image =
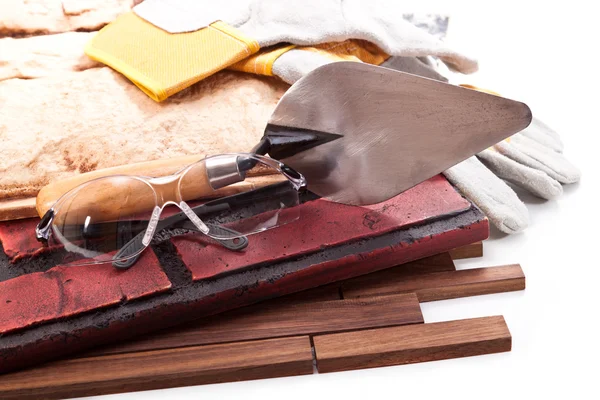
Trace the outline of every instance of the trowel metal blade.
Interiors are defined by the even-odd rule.
[[[526,128],[531,120],[531,112],[526,104],[508,99],[381,67],[355,62],[336,62],[316,69],[295,83],[281,99],[271,117],[264,134],[268,136],[284,127],[288,132],[301,131],[328,138],[313,146],[303,146],[302,150],[294,154],[287,151],[279,157],[276,148],[269,153],[304,174],[307,179],[309,190],[323,197],[346,204],[367,205],[384,201],[426,180],[494,144]]]

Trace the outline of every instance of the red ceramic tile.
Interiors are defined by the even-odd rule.
[[[436,176],[385,202],[370,206],[362,207],[339,204],[323,200],[308,202],[301,206],[302,212],[299,220],[284,226],[255,235],[249,236],[250,244],[244,252],[232,252],[218,245],[209,243],[200,235],[185,235],[171,239],[184,263],[191,272],[194,280],[206,279],[263,262],[272,262],[292,256],[297,256],[358,239],[376,236],[434,218],[470,209],[470,203],[466,200],[441,176]]]
[[[32,257],[49,252],[50,251],[62,247],[61,245],[54,245],[50,248],[37,240],[35,233],[35,229],[40,219],[38,218],[31,218],[27,219],[0,222],[0,242],[2,245],[5,253],[13,263],[23,258]],[[161,215],[161,219],[181,212],[176,206],[169,206],[164,209]],[[192,207],[198,203],[191,202]]]
[[[147,249],[134,267],[124,271],[117,270],[107,264],[88,266],[57,266],[47,271],[20,276],[0,283],[0,335],[36,324],[55,320],[102,308],[162,292],[170,289],[171,283],[161,268],[158,260],[152,249]]]
[[[48,247],[44,247],[42,243],[38,241],[35,235],[35,230],[36,226],[40,220],[39,218],[32,218],[28,219],[18,220],[12,221],[0,222],[0,239],[5,253],[13,262],[24,257],[33,256],[52,250]]]

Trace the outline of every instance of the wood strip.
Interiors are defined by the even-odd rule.
[[[317,368],[320,373],[431,361],[510,351],[511,347],[511,336],[503,316],[496,316],[454,321],[386,328],[319,336],[313,337],[317,361]]]
[[[222,343],[279,337],[338,332],[377,327],[422,323],[423,319],[416,294],[406,294],[364,299],[343,300],[306,303],[265,303],[228,312],[203,321],[199,321],[184,328],[180,327],[137,339],[133,341],[96,350],[88,355],[100,355],[152,350],[206,344]]]
[[[355,291],[363,291],[368,294],[372,288],[373,293],[378,291],[383,294],[394,293],[394,286],[396,282],[402,281],[413,275],[417,275],[434,272],[451,271],[455,271],[455,265],[448,252],[436,255],[386,269],[373,273],[364,275],[341,282],[342,297],[347,298],[360,297],[353,294]],[[388,287],[392,289],[384,289]]]
[[[130,171],[129,173],[147,176],[152,173],[163,175],[175,172],[184,166],[191,164],[191,160],[198,161],[198,156],[184,156],[177,159],[163,160],[156,160],[160,162],[168,161],[170,162],[175,161],[167,169],[163,169],[163,164],[159,164],[160,169],[149,166],[155,161],[146,162],[140,164],[148,164],[148,169],[144,168],[138,169],[127,169],[137,164],[121,166],[94,171],[90,173],[76,175],[66,180],[70,186],[64,188],[58,193],[52,193],[53,197],[46,199],[49,196],[48,191],[55,190],[54,186],[59,185],[61,181],[48,184],[49,188],[44,191],[43,198],[39,201],[44,204],[40,206],[40,210],[44,212],[57,200],[56,196],[63,194],[71,188],[95,178],[112,174],[123,173]],[[6,199],[0,200],[0,221],[7,221],[30,218],[39,217],[36,207],[37,197],[28,197],[30,198],[10,199]],[[223,195],[234,194],[249,187],[248,184],[259,187],[280,181],[279,176],[274,180],[267,176],[266,179],[260,178],[257,180],[252,178],[248,179],[247,184],[237,184],[229,191],[221,190],[219,193]],[[261,169],[257,168],[251,171],[247,174],[252,177],[261,176],[272,174],[271,170]]]
[[[407,293],[412,292],[416,293],[420,302],[432,301],[505,292],[516,291],[525,289],[525,277],[519,264],[511,265],[434,273],[418,275],[398,275],[389,280],[376,283],[367,286],[355,281],[343,285],[343,298],[363,298],[373,296],[380,296],[395,293]]]
[[[453,271],[456,269],[452,258],[448,252],[447,252],[424,258],[407,263],[399,265],[396,267],[382,271],[383,272],[388,272],[392,274],[420,274],[445,271]]]
[[[38,215],[35,207],[36,203],[36,198],[32,197],[30,198],[0,200],[0,221],[4,221],[37,217]]]
[[[482,257],[483,255],[483,242],[478,242],[467,245],[460,247],[454,249],[449,252],[453,260]]]
[[[218,198],[243,193],[284,181],[285,177],[280,174],[268,174],[270,175],[249,176],[243,181],[220,188],[216,190],[204,190],[205,196],[199,197],[190,194],[195,193],[189,185],[182,189],[183,200],[194,200]],[[36,199],[36,209],[38,215],[43,216],[55,203],[61,196],[78,185],[73,186],[74,182],[80,182],[86,174],[80,174],[66,180],[53,182],[41,189]],[[117,199],[116,194],[105,195],[104,192],[98,192],[102,194],[97,194],[90,199],[82,198],[81,201],[93,202],[94,200],[106,203],[108,208],[112,204],[108,199]],[[134,211],[138,212],[151,210],[154,205],[153,203],[144,203],[137,201],[134,208],[128,211]],[[101,214],[102,220],[110,220],[120,214],[111,215],[109,211],[105,211]],[[200,184],[200,178],[193,177],[188,181]],[[123,208],[124,216],[127,210]],[[100,171],[98,170],[89,174]],[[114,206],[109,209],[113,210]]]
[[[55,399],[68,397],[85,396],[224,382],[309,374],[313,374],[313,360],[309,336],[205,346],[201,346],[89,358],[82,358],[56,362],[37,368],[4,375],[0,381],[0,399]]]
[[[298,304],[303,303],[311,303],[325,301],[341,300],[341,290],[339,282],[334,282],[336,283],[329,284],[306,290],[268,300],[269,301],[280,303],[286,302]]]

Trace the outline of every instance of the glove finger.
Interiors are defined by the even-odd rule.
[[[554,151],[526,137],[522,137],[515,143],[500,142],[493,147],[499,152],[519,163],[544,172],[552,178],[564,184],[574,183],[579,180],[581,175],[580,171],[561,154]]]
[[[476,158],[476,157],[472,157],[452,167],[444,172],[445,177],[456,186],[459,190],[482,210],[493,224],[500,230],[510,234],[520,232],[529,225],[529,215],[526,207],[508,185],[489,170]]]
[[[531,139],[557,152],[562,153],[564,146],[558,134],[540,120],[534,117],[529,127],[522,131],[519,136],[515,135],[514,140],[518,141],[523,136]]]
[[[440,39],[445,39],[448,30],[449,16],[445,15],[425,13],[410,13],[408,14],[403,14],[403,19],[424,30],[430,34]]]
[[[563,192],[561,184],[547,175],[546,173],[519,163],[493,150],[486,149],[478,154],[477,156],[483,164],[497,176],[518,186],[523,188],[528,191],[537,196],[546,199],[552,199],[560,196]]]

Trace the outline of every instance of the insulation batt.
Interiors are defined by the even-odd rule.
[[[3,116],[0,120],[0,180],[0,199],[35,196],[42,187],[51,181],[96,169],[163,158],[196,154],[200,156],[230,152],[248,152],[257,143],[278,100],[289,86],[275,78],[260,77],[237,72],[223,71],[205,80],[161,103],[154,102],[124,77],[105,66],[57,76],[29,80],[11,79],[0,82],[0,105]]]
[[[62,74],[69,72],[78,71],[101,66],[100,64],[86,56],[82,50],[85,44],[94,33],[80,32],[68,32],[59,34],[36,36],[25,38],[14,38],[8,37],[0,39],[0,81],[14,78],[29,79]]]
[[[129,11],[135,5],[142,0],[6,0],[1,0],[0,5],[0,36],[8,36],[55,33],[82,30],[89,31],[98,29],[112,21],[119,15]]]

